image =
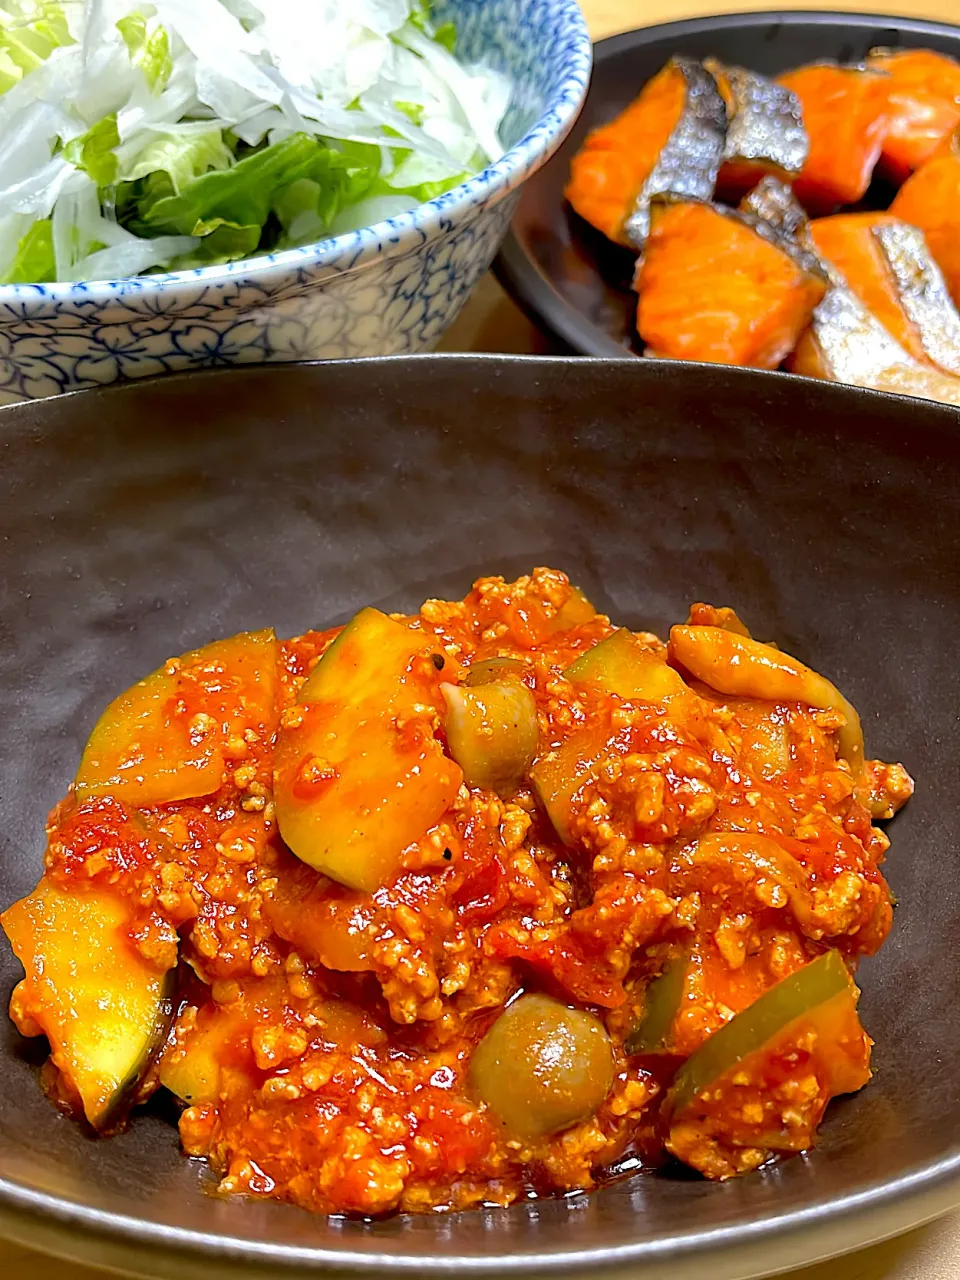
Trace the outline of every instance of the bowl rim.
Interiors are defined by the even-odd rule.
[[[594,68],[602,74],[604,59],[633,48],[691,34],[705,34],[731,28],[754,28],[772,25],[818,25],[828,27],[839,23],[864,28],[885,26],[900,33],[919,36],[931,35],[955,41],[960,56],[960,24],[874,12],[850,12],[840,9],[807,9],[785,10],[769,9],[689,18],[633,28],[598,41],[594,47]],[[586,356],[612,358],[640,358],[629,347],[600,328],[555,288],[551,279],[532,258],[511,224],[493,268],[501,285],[531,320],[575,352]]]
[[[628,1277],[642,1264],[645,1280],[690,1280],[702,1272],[681,1268],[709,1263],[715,1280],[762,1276],[842,1254],[919,1226],[960,1203],[960,1144],[954,1143],[936,1158],[907,1167],[894,1176],[867,1179],[854,1191],[784,1212],[773,1211],[746,1224],[683,1231],[660,1238],[592,1248],[453,1254],[399,1251],[392,1241],[366,1248],[287,1244],[166,1224],[89,1205],[0,1176],[0,1232],[33,1247],[80,1260],[123,1267],[139,1274],[218,1279],[239,1273],[258,1280],[286,1273],[360,1277],[376,1272],[450,1280],[457,1274],[491,1278],[498,1274],[533,1279],[548,1275],[578,1277],[588,1271]],[[543,373],[545,383],[558,368],[603,367],[653,381],[679,377],[678,362],[627,357],[616,360],[564,356],[441,353],[293,363],[292,368],[322,370],[336,365],[428,369],[439,364],[494,368],[514,365]],[[783,386],[785,380],[854,406],[864,402],[897,406],[905,413],[917,412],[952,434],[959,411],[941,403],[769,371],[726,367],[719,369],[731,381]],[[197,379],[239,381],[277,376],[279,367],[259,364],[237,369],[202,370],[73,391],[69,398],[109,395],[118,398]],[[30,427],[45,402],[35,401],[0,408],[0,423]],[[683,366],[709,378],[719,366],[686,361]],[[135,1262],[146,1249],[151,1257],[149,1272]]]
[[[562,76],[550,92],[545,109],[525,134],[498,159],[464,182],[410,211],[357,230],[306,245],[222,264],[156,274],[95,281],[33,283],[0,285],[0,308],[43,303],[112,302],[130,294],[152,295],[175,286],[205,286],[268,276],[297,270],[333,267],[342,275],[375,260],[393,258],[433,239],[437,232],[475,206],[497,204],[554,154],[572,127],[584,102],[592,68],[592,44],[578,0],[531,0],[544,15],[555,17],[563,33]]]

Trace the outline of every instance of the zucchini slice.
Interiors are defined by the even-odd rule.
[[[78,797],[108,794],[141,808],[208,795],[221,787],[225,768],[223,746],[228,737],[241,736],[247,728],[268,737],[275,731],[277,720],[277,644],[273,630],[243,633],[190,652],[150,674],[111,702],[98,720],[84,750],[74,785]]]
[[[9,907],[0,920],[27,975],[14,994],[13,1006],[26,1015],[31,1030],[38,1027],[49,1039],[53,1062],[79,1096],[87,1119],[94,1128],[102,1129],[118,1118],[134,1098],[135,1090],[167,1034],[172,1016],[175,969],[162,974],[147,964],[129,939],[130,913],[123,901],[98,889],[65,893],[44,876],[32,894]]]
[[[453,802],[463,778],[459,766],[445,756],[433,730],[438,693],[437,641],[429,634],[406,627],[371,607],[358,613],[327,650],[299,691],[300,721],[280,729],[276,760],[274,796],[281,835],[295,856],[342,884],[371,893],[396,875],[403,851],[435,825]]]

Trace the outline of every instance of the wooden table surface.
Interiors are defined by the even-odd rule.
[[[960,1280],[960,1212],[898,1239],[845,1258],[790,1273],[784,1280]],[[839,0],[832,6],[813,0],[776,0],[776,5],[758,0],[580,0],[595,40],[638,26],[710,13],[755,11],[773,7],[784,9],[842,8],[848,11],[877,12],[887,9],[882,0]],[[483,280],[461,316],[442,343],[441,350],[526,353],[551,351],[551,344],[505,295],[491,275]],[[105,1273],[65,1263],[0,1241],[0,1276],[16,1276],[28,1280],[103,1280]],[[888,10],[905,16],[960,21],[960,0],[897,0]]]

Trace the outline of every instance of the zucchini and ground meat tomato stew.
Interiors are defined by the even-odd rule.
[[[51,1042],[43,1083],[56,1104],[106,1134],[159,1087],[183,1101],[179,1130],[185,1152],[208,1159],[224,1191],[278,1197],[317,1211],[364,1214],[462,1208],[578,1188],[673,1155],[711,1178],[726,1178],[811,1146],[829,1099],[867,1083],[871,1042],[858,1020],[853,970],[886,939],[892,900],[879,866],[889,842],[872,820],[891,817],[913,790],[904,768],[865,760],[858,714],[831,683],[776,647],[753,640],[733,611],[697,603],[668,640],[613,627],[561,573],[541,568],[516,582],[481,578],[462,602],[428,600],[413,618],[363,609],[348,626],[280,642],[269,630],[238,635],[174,659],[111,703],[93,732],[68,795],[50,816],[44,874],[36,890],[3,914],[2,923],[27,973],[10,1002],[18,1029]]]

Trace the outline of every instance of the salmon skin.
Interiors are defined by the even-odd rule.
[[[808,159],[809,142],[803,120],[802,106],[796,93],[787,87],[756,73],[737,66],[726,66],[710,58],[704,60],[704,66],[714,77],[726,104],[728,119],[723,161],[717,184],[718,190],[725,198],[736,199],[757,182],[764,173],[771,173],[782,178],[797,177]]]
[[[799,246],[781,238],[774,229],[757,217],[702,202],[666,197],[652,202],[650,234],[633,283],[638,293],[637,330],[653,356],[775,369],[794,347],[827,287],[814,259]]]
[[[892,220],[877,227],[874,231],[895,281],[899,297],[904,310],[920,337],[922,348],[927,358],[944,371],[960,376],[960,315],[951,298],[943,275],[932,256],[922,231],[903,222]]]
[[[669,63],[660,72],[645,84],[638,97],[612,121],[590,132],[572,161],[565,196],[577,213],[611,240],[627,245],[623,229],[641,188],[655,165],[660,152],[669,139],[684,110],[686,98],[686,81],[680,69]]]
[[[807,230],[809,241],[833,281],[849,288],[871,314],[911,356],[922,361],[926,359],[920,338],[901,303],[894,278],[874,231],[892,218],[888,214],[848,213],[810,221]]]
[[[609,238],[624,245],[641,245],[646,235],[648,203],[655,193],[674,190],[707,198],[712,194],[722,157],[726,126],[726,109],[714,79],[697,61],[676,57],[645,85],[638,97],[614,120],[590,133],[573,160],[565,195],[575,211]]]
[[[791,240],[796,238],[808,221],[806,212],[794,195],[791,186],[772,175],[767,175],[741,199],[739,206],[740,211],[761,220],[769,225],[783,238]]]
[[[952,303],[942,275],[932,257],[921,232],[886,213],[839,214],[809,223],[806,234],[833,279],[845,284],[909,355],[923,363],[936,365],[947,372],[960,375],[960,316]]]
[[[650,230],[650,205],[655,196],[669,195],[708,201],[713,194],[724,152],[727,124],[727,110],[714,78],[702,64],[691,59],[677,57],[672,60],[683,76],[686,84],[686,100],[680,118],[638,194],[633,210],[625,224],[626,239],[636,250],[642,251]]]
[[[888,126],[887,76],[879,71],[830,63],[817,63],[780,75],[777,82],[796,92],[801,104],[809,145],[808,159],[793,188],[802,204],[813,214],[827,214],[841,205],[856,203],[864,197],[881,153]]]
[[[881,154],[881,170],[889,180],[899,185],[931,158],[940,144],[960,126],[960,63],[945,55],[931,50],[878,49],[870,51],[866,65],[889,75],[888,96],[889,123]]]
[[[893,216],[918,228],[923,232],[927,246],[940,269],[955,305],[960,308],[960,155],[956,135],[952,135],[939,146],[935,155],[902,186],[889,210]]]
[[[820,379],[846,383],[865,388],[934,400],[960,407],[960,380],[915,360],[870,313],[851,290],[842,284],[833,284],[814,312],[813,322],[801,339],[788,364],[791,371]]]

